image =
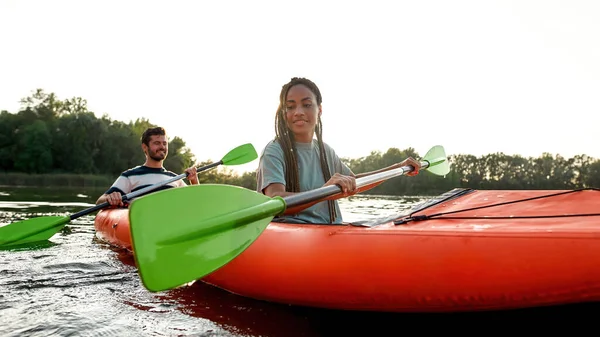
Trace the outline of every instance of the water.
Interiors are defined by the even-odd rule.
[[[528,325],[538,331],[567,322],[572,329],[594,322],[583,317],[600,309],[598,304],[589,304],[499,312],[455,314],[400,314],[338,311],[288,306],[247,299],[198,282],[189,287],[161,293],[149,293],[141,283],[131,255],[97,240],[93,228],[94,214],[73,220],[47,243],[27,248],[0,252],[0,336],[333,336],[354,334],[375,335],[395,335],[415,329],[422,333],[435,330],[468,332],[475,323],[482,324],[490,330]],[[100,191],[48,190],[0,188],[0,225],[32,217],[51,215],[69,215],[92,205]],[[339,200],[346,221],[363,220],[404,211],[422,198],[356,197]]]

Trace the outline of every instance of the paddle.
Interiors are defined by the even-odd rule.
[[[57,232],[62,229],[65,224],[72,220],[110,206],[108,202],[103,203],[68,216],[48,216],[33,218],[0,227],[0,248],[3,248],[15,245],[20,245],[40,241],[47,240]],[[257,158],[257,154],[252,144],[244,144],[228,152],[220,161],[201,167],[197,168],[197,172],[201,172],[210,169],[219,165],[238,165],[248,163]],[[185,178],[187,174],[183,173],[169,179],[127,194],[122,197],[122,201],[126,201],[151,192],[160,187],[175,181]]]
[[[326,198],[332,199],[345,196],[337,185],[327,186],[282,198],[278,197],[271,198],[251,190],[236,186],[212,184],[205,184],[161,191],[135,200],[130,204],[129,216],[133,250],[142,282],[147,289],[155,292],[173,288],[203,277],[226,264],[247,248],[262,232],[269,224],[274,216],[281,214],[288,208],[298,209],[302,206]],[[437,175],[448,174],[449,168],[444,149],[440,146],[436,146],[427,153],[421,162],[422,169]],[[413,167],[405,166],[356,179],[356,184],[361,192],[386,180],[413,171]]]
[[[286,198],[286,202],[287,206],[285,210],[282,214],[289,215],[298,213],[304,209],[312,206],[317,203],[328,200],[334,200],[363,192],[373,188],[382,183],[386,180],[412,171],[413,167],[409,167],[401,171],[398,169],[386,171],[386,179],[380,179],[381,173],[357,179],[357,191],[350,194],[344,194],[337,185],[329,186],[314,191],[310,194],[310,198],[316,198],[314,201],[306,202],[307,197],[303,194],[296,194]],[[422,168],[436,175],[445,175],[450,171],[445,152],[442,146],[433,146],[426,154],[421,162]]]

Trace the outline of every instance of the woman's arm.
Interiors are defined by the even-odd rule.
[[[295,192],[286,192],[285,189],[285,185],[278,183],[273,183],[269,185],[263,190],[263,192],[266,196],[273,197],[277,196],[284,197],[295,194]]]
[[[356,182],[354,177],[350,176],[343,175],[339,173],[335,173],[323,186],[333,185],[337,185],[341,188],[344,193],[350,193],[356,191]],[[272,183],[266,187],[263,191],[264,194],[270,197],[278,196],[285,197],[291,195],[296,194],[296,192],[289,192],[285,191],[285,185],[278,183]]]

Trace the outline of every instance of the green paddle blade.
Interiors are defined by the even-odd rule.
[[[57,232],[62,229],[62,225],[76,218],[110,206],[108,202],[83,210],[68,217],[61,217],[49,216],[21,221],[0,227],[0,248],[9,247],[31,243],[38,241],[44,241],[49,239]],[[237,147],[225,155],[221,161],[196,168],[200,172],[215,167],[222,164],[227,165],[236,165],[245,164],[250,162],[258,157],[255,148],[249,143]],[[183,173],[172,178],[130,193],[123,197],[123,200],[129,199],[152,192],[156,189],[169,183],[175,181],[185,178],[187,174]]]
[[[214,184],[202,184],[164,190],[142,197],[133,201],[130,206],[129,216],[133,250],[142,282],[147,289],[155,292],[174,288],[203,277],[229,262],[249,246],[262,232],[268,225],[273,217],[285,209],[285,202],[281,197],[272,198],[238,186]]]
[[[447,158],[445,151],[443,147],[438,145],[431,148],[422,159],[430,163],[426,170],[434,174],[438,175],[443,176],[449,173],[449,166]]]
[[[59,231],[64,225],[70,221],[70,217],[51,216],[32,218],[19,222],[17,227],[13,224],[0,227],[0,247],[4,248],[15,245],[19,245],[31,243],[38,241],[42,241],[47,240]]]
[[[258,157],[257,153],[255,149],[252,144],[248,143],[240,146],[232,150],[223,157],[221,161],[222,161],[224,165],[237,165],[249,163]]]

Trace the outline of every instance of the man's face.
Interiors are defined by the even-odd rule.
[[[144,149],[150,159],[157,161],[162,161],[167,158],[168,150],[168,141],[166,136],[158,135],[154,135],[150,137],[149,145],[146,147],[145,143],[144,145],[145,149]]]

